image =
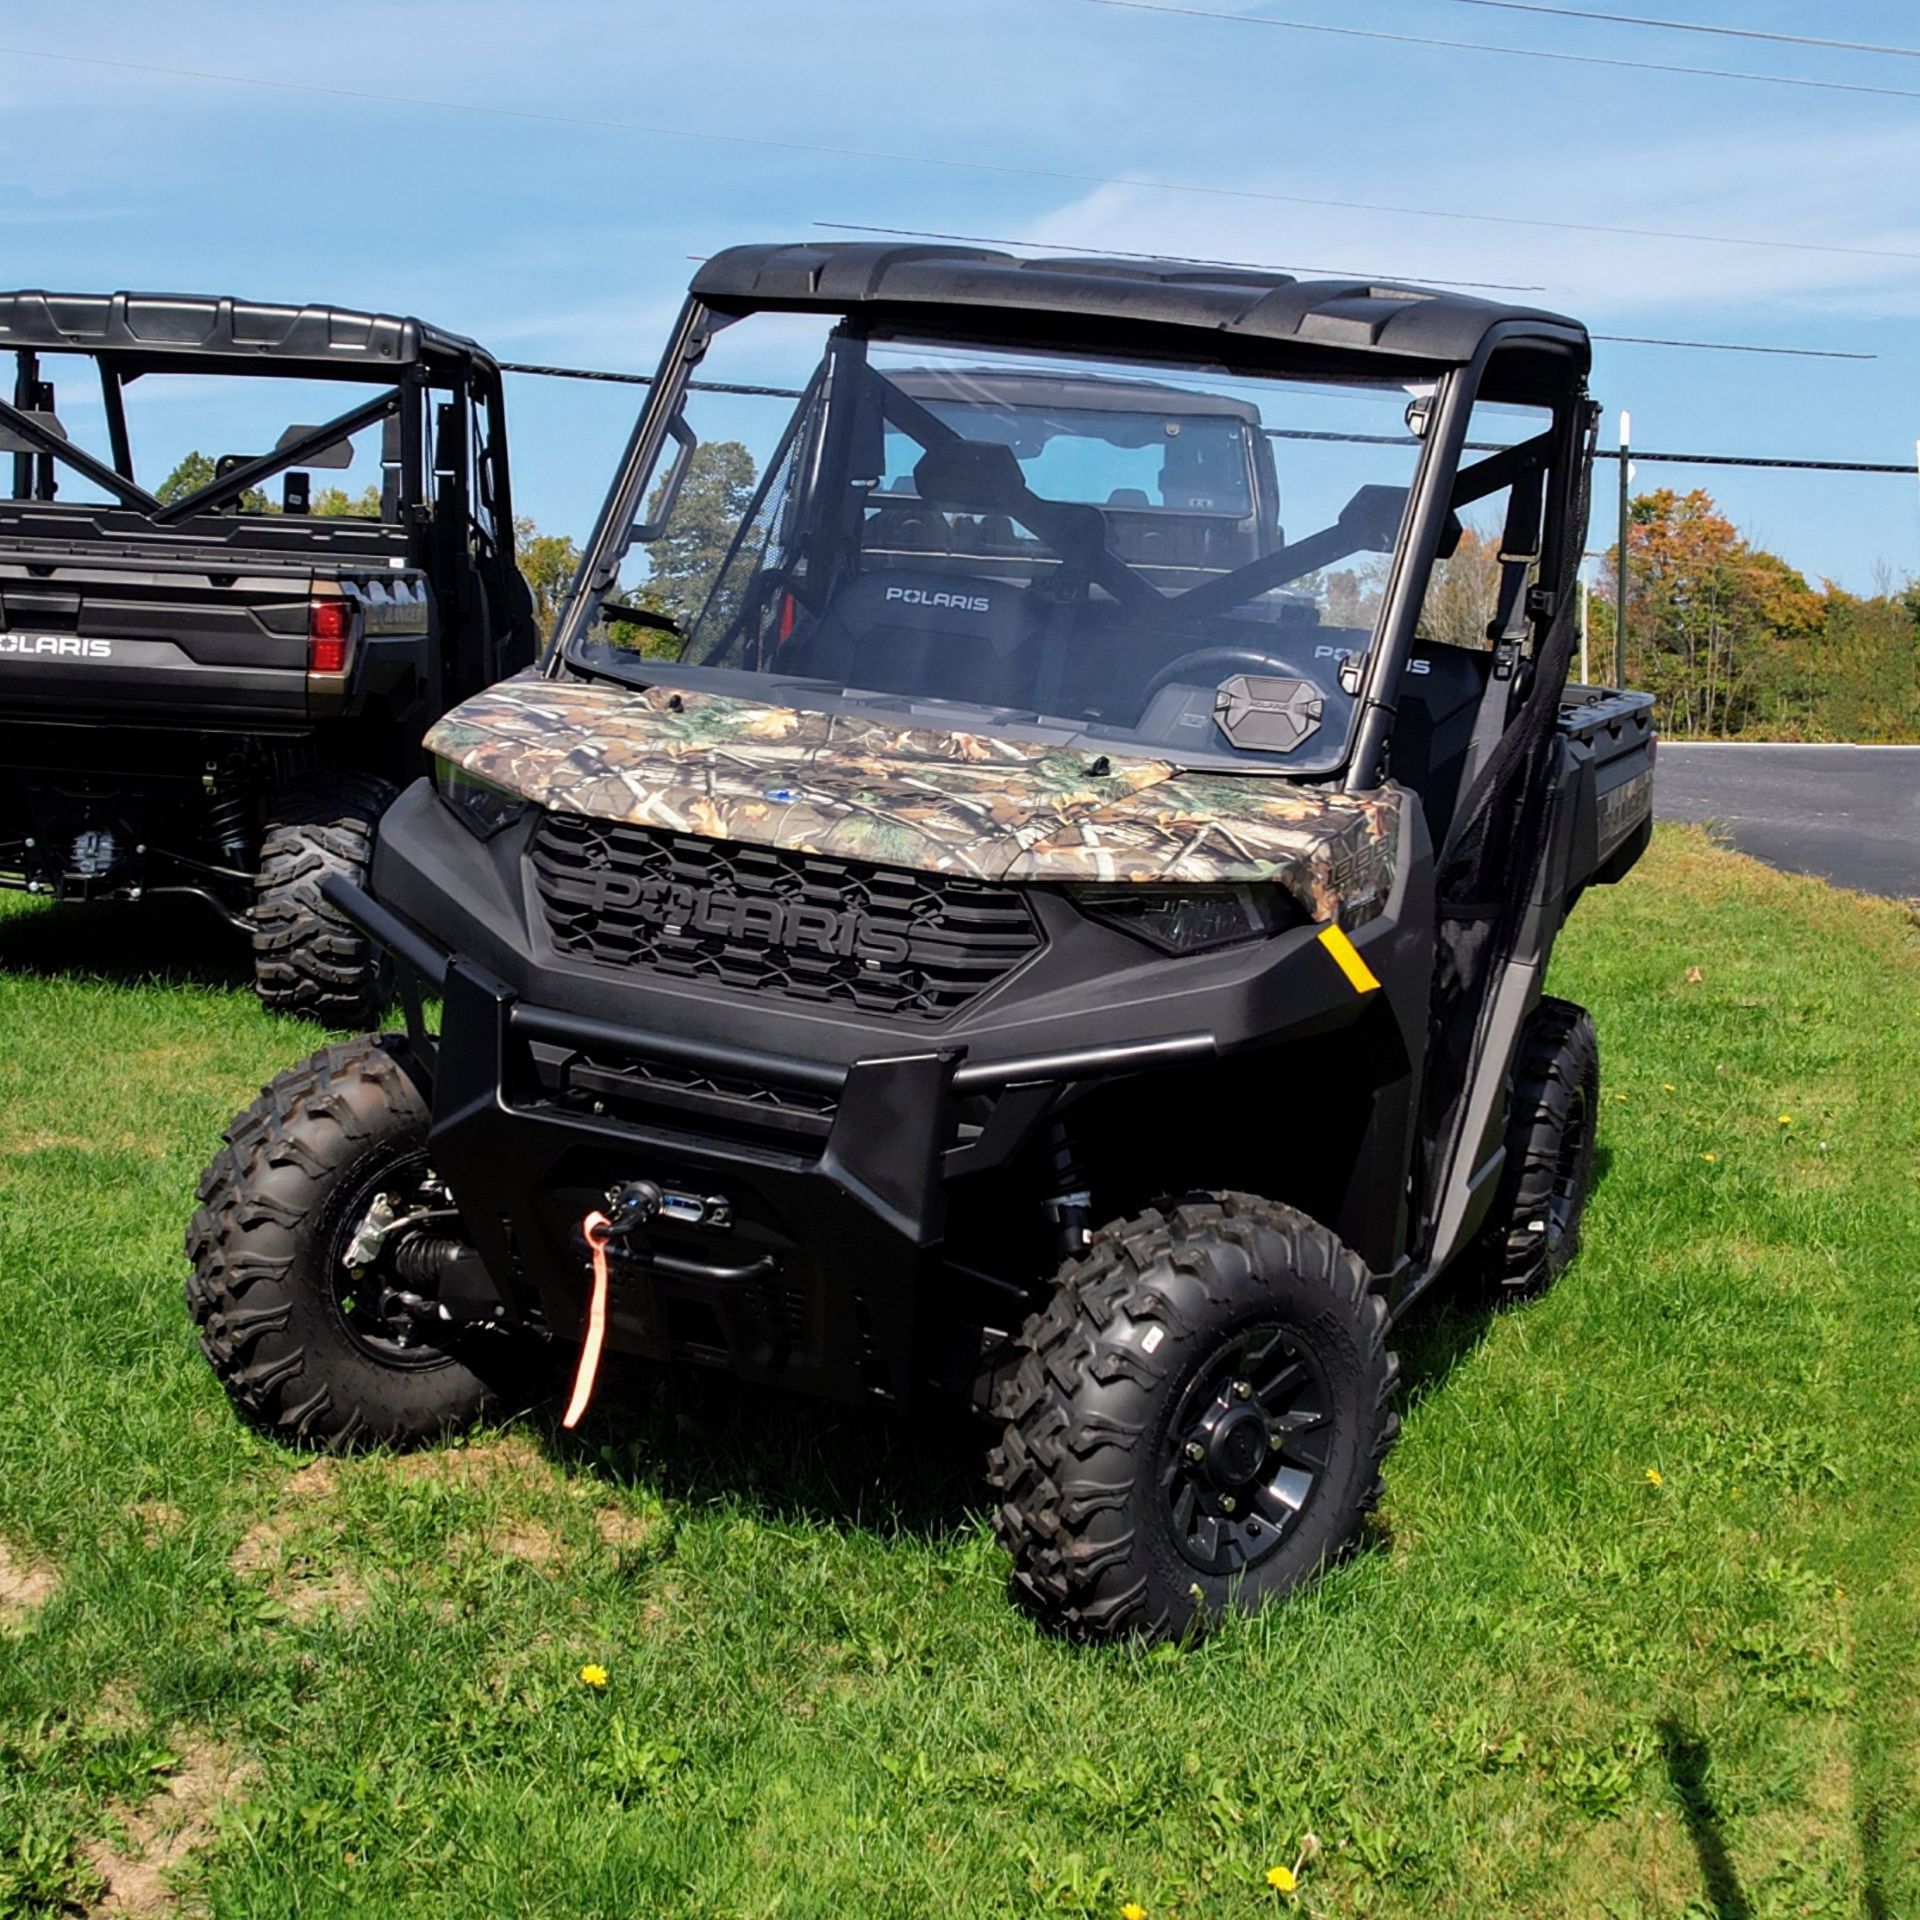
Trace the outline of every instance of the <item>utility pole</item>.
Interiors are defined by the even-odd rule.
[[[1624,410],[1620,413],[1618,536],[1616,576],[1616,606],[1613,685],[1621,690],[1626,686],[1626,654],[1631,476],[1630,450],[1631,430],[1630,413]]]

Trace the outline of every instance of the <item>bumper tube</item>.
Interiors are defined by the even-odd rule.
[[[450,957],[445,952],[339,874],[330,874],[322,880],[320,889],[324,899],[372,940],[436,991],[444,990]]]

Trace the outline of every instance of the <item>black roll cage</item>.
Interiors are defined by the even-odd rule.
[[[500,373],[485,356],[438,355],[405,365],[398,380],[298,437],[222,472],[206,485],[166,503],[135,481],[124,399],[125,385],[149,372],[192,372],[239,378],[322,379],[365,386],[380,378],[374,367],[345,367],[300,359],[172,360],[89,343],[55,346],[24,343],[12,349],[17,361],[14,398],[0,398],[0,425],[37,451],[14,454],[14,500],[54,504],[53,465],[65,465],[159,528],[173,527],[230,504],[274,475],[296,468],[377,422],[386,422],[399,481],[396,524],[409,526],[427,504],[429,481],[463,494],[468,522],[482,525],[474,505],[484,509],[490,543],[506,554],[512,547],[511,483],[500,435],[504,398]],[[52,389],[41,381],[41,356],[46,353],[93,359],[98,366],[112,458],[109,466],[34,416],[33,404]],[[419,412],[427,394],[448,393],[479,422],[477,463],[468,459],[469,427],[456,436],[435,435],[433,475],[423,472],[425,441]]]
[[[1457,509],[1512,485],[1520,513],[1530,501],[1535,521],[1529,535],[1517,530],[1513,511],[1501,543],[1503,612],[1521,616],[1537,649],[1556,611],[1551,592],[1520,592],[1533,566],[1544,581],[1558,578],[1569,502],[1590,414],[1583,380],[1569,355],[1566,379],[1526,398],[1553,412],[1547,431],[1462,468],[1470,415],[1503,348],[1558,355],[1559,343],[1518,320],[1492,323],[1467,363],[1383,365],[1380,356],[1321,351],[1246,351],[1242,371],[1275,375],[1400,374],[1437,383],[1436,399],[1426,410],[1417,466],[1404,501],[1372,647],[1363,659],[1354,730],[1339,771],[1348,790],[1375,788],[1384,774],[1401,678],[1411,651],[1433,561],[1457,534]],[[668,512],[695,444],[681,414],[684,396],[715,335],[752,312],[781,310],[752,304],[725,312],[692,295],[685,302],[540,664],[550,678],[558,675],[616,583],[620,561],[665,443],[672,437],[679,448],[665,483]],[[1063,350],[1055,326],[967,326],[968,315],[941,313],[919,320],[878,319],[857,328],[848,315],[831,332],[832,341],[932,334],[985,347]],[[1128,577],[1117,598],[1139,587],[1168,608],[1307,556],[1288,578],[1364,549],[1354,544],[1332,551],[1339,523],[1168,600],[1102,544],[1098,552]],[[878,374],[889,394],[887,414],[917,439],[920,414],[941,437],[963,438]],[[1143,361],[1156,357],[1148,342],[1102,343]],[[1179,361],[1178,347],[1158,357]],[[1542,476],[1546,486],[1518,484]]]

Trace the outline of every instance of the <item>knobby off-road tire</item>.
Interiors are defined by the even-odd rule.
[[[424,1173],[429,1112],[403,1064],[403,1040],[383,1035],[332,1045],[275,1079],[225,1133],[226,1145],[202,1175],[185,1249],[194,1269],[185,1293],[205,1354],[238,1410],[256,1427],[282,1440],[341,1452],[366,1444],[413,1445],[460,1430],[490,1408],[490,1387],[462,1361],[427,1347],[402,1348],[379,1335],[356,1310],[340,1256],[377,1192]]]
[[[997,1536],[1013,1557],[1013,1596],[1044,1624],[1075,1638],[1158,1637],[1206,1627],[1230,1607],[1250,1609],[1289,1592],[1350,1547],[1380,1490],[1380,1464],[1399,1431],[1392,1403],[1399,1367],[1386,1345],[1387,1314],[1362,1262],[1330,1232],[1298,1211],[1252,1196],[1226,1192],[1140,1215],[1097,1232],[1088,1253],[1064,1267],[1050,1304],[1029,1320],[1018,1340],[1024,1352],[996,1410],[1006,1427],[989,1463]]]
[[[1581,1221],[1593,1179],[1600,1086],[1599,1046],[1590,1014],[1574,1003],[1547,997],[1530,1016],[1516,1063],[1502,1178],[1472,1262],[1483,1283],[1503,1298],[1529,1297],[1545,1291],[1571,1263],[1578,1251]]]
[[[398,791],[387,781],[362,773],[326,772],[291,782],[274,797],[262,843],[252,914],[256,993],[269,1010],[309,1018],[336,1030],[359,1031],[375,1025],[388,997],[391,977],[385,957],[321,895],[321,882],[331,873],[363,886],[370,868],[377,822]]]

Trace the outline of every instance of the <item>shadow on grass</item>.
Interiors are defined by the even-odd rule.
[[[187,898],[158,898],[136,903],[106,902],[88,905],[19,904],[0,914],[0,971],[16,975],[87,980],[121,986],[150,985],[225,989],[251,986],[252,964],[246,941],[204,904]]]
[[[1753,1920],[1754,1909],[1742,1890],[1727,1847],[1720,1815],[1709,1784],[1710,1754],[1705,1742],[1668,1715],[1657,1724],[1666,1768],[1697,1856],[1714,1920]]]
[[[576,1436],[561,1432],[556,1418],[545,1415],[534,1429],[547,1451],[564,1466],[623,1487],[642,1486],[672,1501],[692,1505],[743,1503],[776,1522],[855,1528],[886,1537],[940,1538],[965,1526],[987,1499],[982,1477],[991,1431],[987,1423],[955,1405],[932,1401],[907,1420],[873,1409],[844,1407],[786,1391],[753,1386],[706,1369],[655,1367],[625,1357],[608,1363],[594,1410]]]
[[[844,1407],[785,1390],[747,1385],[721,1372],[686,1366],[668,1368],[617,1355],[609,1358],[592,1413],[579,1434],[564,1434],[549,1411],[532,1428],[556,1461],[619,1486],[644,1486],[669,1499],[694,1504],[742,1502],[774,1521],[854,1527],[889,1537],[937,1538],[967,1524],[989,1501],[983,1466],[995,1433],[991,1423],[951,1403],[930,1399],[907,1420],[873,1409]],[[1443,1283],[1396,1328],[1393,1342],[1402,1355],[1402,1406],[1410,1409],[1441,1388],[1486,1335],[1499,1313],[1525,1310],[1526,1303],[1501,1301],[1464,1283]],[[1597,1157],[1595,1185],[1606,1177],[1609,1155],[1603,1147]]]
[[[1527,1311],[1533,1296],[1503,1297],[1496,1288],[1465,1274],[1443,1278],[1429,1295],[1418,1301],[1394,1327],[1393,1342],[1401,1357],[1401,1389],[1403,1414],[1444,1387],[1454,1370],[1474,1352],[1501,1314]],[[1598,1192],[1611,1172],[1613,1155],[1603,1144],[1596,1149],[1591,1192]]]

